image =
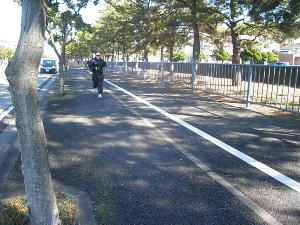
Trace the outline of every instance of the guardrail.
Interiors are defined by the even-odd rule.
[[[161,84],[169,83],[181,88],[189,88],[193,93],[198,90],[217,94],[242,100],[249,106],[252,103],[259,104],[295,113],[300,115],[300,66],[286,66],[264,65],[249,63],[251,64],[228,64],[206,63],[190,62],[186,63],[168,62],[108,62],[108,68],[114,70],[121,70],[130,75],[136,75],[143,79],[151,79],[160,80]]]

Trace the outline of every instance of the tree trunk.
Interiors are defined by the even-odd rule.
[[[60,94],[63,95],[64,93],[64,83],[65,75],[64,77],[65,71],[65,47],[65,41],[62,43],[60,43],[61,47],[61,53],[59,53],[58,49],[57,49],[53,40],[54,39],[50,39],[49,45],[50,44],[59,60],[59,67],[60,85]],[[51,37],[51,33],[49,30],[48,32]]]
[[[231,22],[231,35],[233,50],[232,63],[235,64],[240,64],[240,44],[239,35],[237,31],[237,26],[235,22]]]
[[[147,62],[148,62],[148,58],[149,50],[147,47],[144,51],[144,61]]]
[[[58,64],[60,65],[59,71],[60,69],[60,91],[61,95],[64,95],[64,86],[66,74],[65,72],[66,66],[66,40],[63,40],[62,44],[61,42],[61,54],[59,60],[62,62]],[[64,36],[66,36],[65,34]]]
[[[173,62],[174,60],[174,45],[170,45],[169,48],[169,58],[170,62]]]
[[[55,225],[60,224],[54,191],[53,190],[49,166],[47,147],[47,141],[44,130],[37,94],[37,77],[39,64],[43,53],[46,11],[44,1],[38,0],[23,0],[22,12],[21,33],[15,55],[11,60],[5,72],[9,82],[11,95],[15,111],[16,121],[21,147],[22,171],[24,178],[25,187],[28,204],[30,223],[32,225]]]
[[[59,67],[60,83],[60,94],[62,94],[63,96],[64,92],[64,66],[62,56],[61,54],[59,57]]]
[[[160,53],[160,60],[163,61],[164,59],[164,46],[161,46]]]
[[[194,36],[193,51],[193,57],[195,60],[199,60],[200,52],[200,41],[199,26],[197,20],[196,10],[197,4],[197,0],[193,0],[192,5],[191,11],[192,19],[192,24]]]
[[[169,74],[171,80],[173,80],[174,73],[173,68],[174,62],[173,64],[174,60],[174,44],[172,41],[171,44],[168,46],[169,50],[169,59],[171,63],[172,61],[171,66]]]
[[[240,44],[237,20],[237,18],[238,2],[235,0],[231,0],[230,3],[231,15],[230,26],[231,34],[233,49],[232,64],[240,64]],[[232,85],[237,86],[241,85],[242,80],[241,77],[241,72],[239,66],[234,66],[232,72],[233,72],[232,81]]]
[[[161,63],[160,66],[159,73],[161,73],[163,69],[162,65],[164,65],[162,63],[164,59],[164,46],[161,46],[160,51],[160,59]]]

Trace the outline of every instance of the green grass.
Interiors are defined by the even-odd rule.
[[[72,98],[72,95],[70,90],[64,90],[64,94],[61,94],[59,91],[51,92],[47,95],[47,100],[49,101],[53,101],[68,100]]]
[[[112,208],[112,198],[111,200],[113,190],[108,188],[107,189],[103,189],[100,191],[95,192],[93,195],[93,206],[96,219],[96,223],[100,225],[104,225],[115,219],[115,215]]]
[[[29,225],[28,208],[27,210],[26,201],[24,197],[16,197],[0,202],[0,225]],[[58,210],[59,210],[59,215],[63,225],[78,225],[77,214],[77,203],[75,199],[71,198],[66,195],[62,193],[56,194]]]
[[[22,198],[18,197],[16,198],[10,199],[0,203],[0,225],[27,225],[29,224],[28,211],[26,207],[26,201]]]

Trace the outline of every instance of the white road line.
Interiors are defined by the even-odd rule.
[[[250,198],[245,195],[228,182],[222,177],[218,175],[214,172],[204,163],[199,159],[191,154],[182,146],[165,133],[162,131],[151,122],[145,118],[140,115],[137,111],[130,107],[119,98],[109,91],[112,97],[118,101],[124,106],[131,112],[136,115],[145,122],[145,125],[153,129],[162,139],[170,144],[189,159],[193,162],[209,176],[238,199],[249,208],[257,215],[267,222],[268,224],[275,225],[281,225],[283,224],[274,217],[259,205]]]
[[[14,108],[12,104],[9,106],[1,112],[0,117],[0,123],[13,109]],[[39,84],[38,88],[39,90],[41,85],[42,86],[47,80],[48,82],[48,80],[53,78],[53,76],[51,76],[49,77],[40,84]]]
[[[224,150],[240,159],[256,168],[270,176],[285,185],[300,193],[300,183],[290,178],[279,172],[264,164],[245,154],[238,150],[219,140],[199,129],[186,122],[175,116],[156,106],[141,98],[122,88],[106,79],[104,81],[113,86],[117,89],[129,95],[138,101],[146,105],[160,113],[179,124],[209,141],[218,146]]]
[[[13,107],[11,104],[10,106],[3,110],[3,111],[0,115],[0,120],[1,122],[3,118],[4,118],[12,111]]]

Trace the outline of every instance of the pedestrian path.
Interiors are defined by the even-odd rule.
[[[60,97],[53,93],[49,95],[43,116],[45,129],[47,136],[52,178],[62,184],[75,187],[88,193],[92,201],[97,224],[143,224],[158,225],[175,224],[181,225],[206,224],[298,224],[299,220],[298,214],[300,203],[299,194],[237,158],[227,153],[217,146],[150,108],[107,82],[104,88],[103,100],[97,100],[97,90],[92,88],[91,75],[83,68],[70,69],[70,77],[66,82],[66,97]],[[192,96],[188,93],[167,89],[155,84],[150,84],[122,73],[106,72],[106,79],[116,85],[206,132],[293,178],[299,181],[299,124],[289,120],[282,124],[282,118],[273,118],[210,100],[206,97]],[[0,191],[12,192],[23,187],[10,178],[0,189]]]

